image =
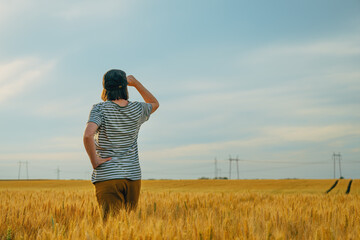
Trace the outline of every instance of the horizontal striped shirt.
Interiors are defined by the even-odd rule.
[[[141,179],[141,170],[139,162],[137,140],[140,127],[143,123],[149,119],[152,109],[152,104],[141,102],[129,102],[127,106],[122,107],[111,101],[106,101],[93,105],[89,117],[88,122],[93,122],[98,125],[98,129],[94,137],[97,155],[103,158],[111,157],[112,159],[98,166],[93,172],[91,179],[92,183],[114,179],[124,179],[137,180]]]

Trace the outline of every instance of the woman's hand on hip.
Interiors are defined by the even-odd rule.
[[[95,163],[96,161],[96,165],[93,165],[94,170],[95,169],[102,164],[112,159],[111,157],[107,158],[103,158],[97,157]]]

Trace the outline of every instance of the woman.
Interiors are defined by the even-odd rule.
[[[84,145],[93,167],[92,182],[95,186],[97,200],[103,211],[103,216],[105,220],[111,210],[115,212],[124,207],[130,210],[135,209],[138,202],[141,185],[141,171],[139,163],[137,140],[139,129],[142,124],[149,119],[151,113],[155,112],[159,106],[157,99],[136,79],[132,75],[126,76],[125,72],[118,70],[110,70],[103,77],[103,89],[101,98],[104,102],[93,105],[83,137]],[[135,102],[129,101],[128,91],[127,86],[131,86],[136,88],[143,98],[145,102]]]

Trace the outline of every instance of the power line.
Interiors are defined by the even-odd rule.
[[[282,164],[298,164],[303,165],[320,164],[329,164],[329,162],[327,161],[310,162],[306,162],[290,161],[282,161],[264,160],[243,160],[243,159],[240,161],[251,163],[265,163]]]
[[[212,176],[215,172],[215,178],[218,178],[222,176],[220,168],[224,162],[229,162],[229,179],[231,179],[231,175],[234,174],[232,168],[232,162],[236,160],[237,166],[237,179],[241,175],[245,174],[248,172],[261,172],[265,170],[274,170],[284,168],[294,168],[298,165],[309,166],[318,164],[319,165],[323,165],[330,168],[334,165],[334,179],[336,176],[337,166],[339,170],[340,177],[342,177],[343,165],[344,163],[346,168],[350,165],[360,164],[359,159],[352,158],[344,160],[341,153],[334,153],[332,156],[331,161],[315,161],[311,162],[308,160],[303,161],[295,160],[296,161],[287,160],[283,161],[274,159],[264,160],[249,160],[239,159],[238,157],[234,158],[230,156],[230,159],[219,160],[217,157],[210,160],[199,159],[191,164],[185,165],[184,168],[179,166],[159,169],[144,170],[141,172],[148,174],[157,174],[167,172],[183,175],[205,174],[204,167],[210,171],[206,171],[206,174]],[[12,165],[16,170],[16,165],[18,165],[18,179],[29,179],[29,174],[28,161],[17,161],[6,165]],[[55,171],[57,175],[57,179],[61,178],[60,174],[81,173],[84,175],[84,171],[69,170],[65,169],[61,171],[59,165]],[[245,168],[239,169],[239,161],[245,162],[244,166]],[[37,169],[46,169],[45,165],[36,166]],[[215,164],[213,170],[210,170],[209,163]],[[267,165],[270,167],[265,169],[262,168]],[[223,174],[227,175],[223,167]],[[252,168],[246,170],[247,167],[253,166]],[[194,167],[195,162],[199,162]],[[205,164],[209,166],[207,168]]]

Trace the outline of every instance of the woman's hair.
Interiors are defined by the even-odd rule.
[[[127,81],[126,74],[124,71],[120,70],[112,69],[114,70],[110,70],[104,74],[103,79],[103,86],[104,88],[101,95],[101,99],[104,101],[108,101],[117,100],[121,99],[128,100],[129,96],[128,97]]]

